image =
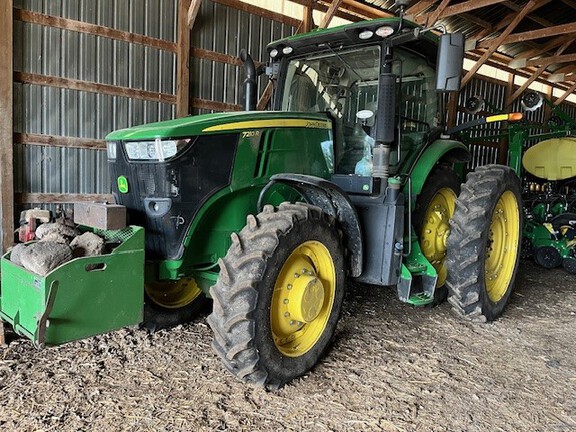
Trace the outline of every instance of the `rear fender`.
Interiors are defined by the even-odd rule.
[[[441,161],[449,163],[468,162],[471,158],[471,154],[467,146],[458,141],[447,139],[440,139],[431,143],[416,161],[409,172],[411,180],[411,191],[406,190],[407,186],[406,184],[404,192],[407,196],[411,196],[410,206],[413,211],[417,196],[421,193],[425,182],[436,164]]]
[[[295,190],[310,204],[320,207],[323,211],[336,219],[343,232],[343,242],[348,251],[349,276],[357,277],[362,273],[363,257],[363,247],[362,234],[357,213],[345,192],[333,183],[321,178],[313,176],[296,174],[277,174],[270,177],[270,181],[261,192],[258,201],[258,211],[263,209],[265,193],[275,184],[286,184]]]

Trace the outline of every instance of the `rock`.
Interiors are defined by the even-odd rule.
[[[57,234],[64,237],[73,238],[77,233],[72,227],[58,223],[47,223],[41,225],[37,228],[35,232],[36,238],[41,239],[50,234],[56,233]]]
[[[26,245],[23,243],[18,243],[12,248],[10,256],[10,261],[17,265],[22,266],[21,256],[23,251],[26,249]]]
[[[46,241],[42,242],[38,242],[27,246],[21,254],[21,261],[23,266],[28,270],[39,275],[44,276],[63,263],[72,259],[72,250],[68,245],[56,242]]]
[[[104,248],[105,244],[104,239],[95,234],[91,232],[87,232],[73,239],[70,245],[74,257],[96,256],[104,254]]]
[[[68,244],[70,243],[70,238],[63,235],[55,231],[51,231],[43,235],[43,237],[38,241],[44,242],[48,241],[60,243],[69,245]]]

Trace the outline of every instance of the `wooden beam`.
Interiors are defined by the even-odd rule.
[[[563,63],[572,62],[576,62],[576,54],[568,54],[566,55],[554,56],[529,60],[526,62],[526,66],[547,66],[551,64]]]
[[[43,203],[47,204],[58,203],[91,202],[113,202],[114,199],[112,195],[108,194],[69,194],[61,193],[63,194],[51,193],[29,193],[19,193],[15,195],[16,201],[20,204],[38,204]]]
[[[203,109],[216,111],[223,112],[240,111],[244,108],[241,105],[214,101],[197,98],[192,98],[191,103],[192,107],[199,109]]]
[[[108,27],[83,22],[39,13],[20,9],[14,9],[14,19],[20,21],[44,26],[54,28],[58,28],[86,34],[94,35],[107,38],[151,47],[171,52],[176,52],[176,44],[172,42],[119,30]]]
[[[187,20],[188,28],[192,28],[193,27],[201,5],[202,0],[192,0],[192,1],[189,7],[187,15]]]
[[[576,22],[572,23],[564,24],[552,27],[518,33],[509,35],[501,41],[501,45],[512,43],[521,42],[548,37],[556,37],[560,35],[576,33]],[[478,46],[483,48],[487,48],[491,41],[480,42]]]
[[[524,18],[529,13],[541,5],[543,5],[546,0],[530,0],[522,10],[518,13],[514,19],[501,34],[501,35],[491,42],[490,46],[464,77],[462,80],[462,87],[464,87],[472,78],[478,70],[498,48],[502,43],[502,42]]]
[[[411,6],[406,10],[406,16],[409,17],[414,17],[419,14],[420,14],[425,11],[433,5],[436,1],[437,0],[419,0],[421,1],[417,1]]]
[[[369,16],[379,17],[383,18],[396,16],[397,15],[388,10],[385,10],[380,7],[376,7],[369,4],[364,3],[354,0],[343,0],[342,7],[348,10],[361,11],[365,13]]]
[[[311,31],[314,27],[313,11],[312,7],[307,6],[303,6],[303,18],[302,25],[299,30],[298,33],[306,33]]]
[[[561,104],[566,98],[576,90],[576,83],[573,84],[573,85],[566,90],[564,94],[562,94],[559,98],[554,101],[554,105],[556,106]]]
[[[535,71],[532,74],[524,84],[515,92],[510,96],[507,100],[506,106],[510,106],[529,86],[533,82],[545,71],[547,65],[542,65]],[[555,53],[555,55],[560,55],[572,44],[571,40],[564,43]]]
[[[426,23],[426,27],[428,27],[433,26],[440,17],[450,2],[450,0],[442,0],[438,6],[434,11],[429,13],[427,16]]]
[[[527,89],[542,73],[545,70],[546,66],[541,66],[531,75],[525,83],[521,86],[511,95],[507,98],[505,104],[507,108]]]
[[[188,15],[191,5],[191,0],[178,0],[178,25],[177,48],[177,71],[176,76],[177,80],[176,87],[176,117],[184,117],[188,115],[190,107],[189,105],[190,73],[189,67],[190,59],[190,28],[188,24]]]
[[[368,19],[375,18],[363,13],[356,15],[349,9],[345,10],[340,9],[336,12],[335,16],[339,17],[352,22],[356,22],[360,21],[364,19]],[[326,12],[329,8],[329,4],[327,7],[324,3],[318,2],[315,0],[288,0],[297,4],[310,7],[314,10],[318,10],[322,12]]]
[[[526,18],[541,25],[545,27],[551,26],[555,26],[553,25],[555,24],[550,21],[540,17],[533,15],[529,14]],[[522,6],[515,3],[509,0],[508,0],[504,2],[503,1],[503,5],[516,12],[520,11],[522,7]]]
[[[319,26],[319,28],[324,29],[322,28],[327,28],[329,24],[333,18],[343,0],[332,0],[332,2],[328,10],[322,20]]]
[[[265,109],[269,102],[273,94],[273,92],[274,88],[273,81],[269,81],[265,88],[265,89],[257,104],[257,110],[261,111]]]
[[[14,143],[22,145],[37,145],[68,148],[80,148],[85,149],[106,150],[106,142],[102,140],[84,138],[59,136],[36,134],[18,133],[14,135]]]
[[[211,0],[212,2],[220,4],[251,14],[263,17],[284,24],[297,28],[301,26],[301,21],[297,19],[275,12],[273,12],[267,9],[252,5],[252,4],[237,0]]]
[[[136,99],[149,100],[155,102],[160,102],[169,104],[173,104],[177,101],[174,95],[141,90],[118,86],[65,78],[20,72],[14,72],[14,81],[26,84],[31,84],[83,91],[92,93],[105,94]]]
[[[514,60],[521,59],[525,59],[527,60],[538,55],[544,54],[553,49],[563,44],[568,43],[572,43],[574,39],[570,36],[562,38],[555,38],[549,42],[537,48],[532,49],[527,51],[523,51],[522,54],[514,58]]]
[[[442,16],[442,18],[457,15],[475,10],[481,8],[489,6],[496,4],[501,3],[506,0],[469,0],[464,2],[463,2],[446,8],[445,12]]]
[[[14,155],[13,144],[13,56],[14,49],[13,42],[13,0],[2,0],[0,4],[0,51],[2,58],[0,65],[0,183],[0,208],[1,230],[1,243],[0,248],[3,252],[14,243],[14,174],[13,159]]]

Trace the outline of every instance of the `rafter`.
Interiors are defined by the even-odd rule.
[[[471,11],[484,7],[503,2],[504,0],[469,0],[461,3],[446,7],[438,13],[437,12],[443,4],[443,1],[435,10],[420,16],[415,21],[419,23],[430,22],[432,17],[436,16],[436,19],[442,18],[441,19]]]
[[[192,2],[189,7],[187,14],[187,19],[188,27],[191,28],[193,27],[199,10],[202,2],[202,0],[192,0]]]
[[[576,33],[576,22],[573,23],[560,25],[541,29],[518,33],[509,35],[502,41],[502,45],[511,43],[520,42],[553,36],[555,37],[560,35],[572,33]],[[479,47],[485,48],[489,46],[491,41],[484,41],[479,44]]]
[[[547,65],[541,65],[537,70],[533,72],[526,82],[507,99],[506,106],[508,106],[522,94],[529,86],[533,82],[545,71]],[[555,55],[560,55],[571,45],[572,41],[569,41],[564,43],[561,47],[556,50]]]
[[[423,12],[433,5],[436,1],[437,0],[421,0],[419,1],[418,1],[406,10],[406,15],[409,17],[414,17],[419,14]]]
[[[548,77],[548,81],[549,81],[553,83],[557,83],[569,81],[575,81],[576,79],[576,73],[553,73],[555,74],[550,74]],[[576,67],[572,67],[572,70],[576,71]]]
[[[526,67],[528,62],[530,58],[535,57],[533,56],[528,57],[523,55],[524,56],[514,58],[508,65],[512,68],[519,68]],[[555,56],[561,55],[573,42],[572,38],[565,40],[558,38],[564,43],[559,47],[553,55]]]
[[[546,3],[546,0],[530,0],[526,5],[523,10],[519,12],[515,18],[501,34],[501,35],[494,40],[491,45],[464,77],[462,81],[462,87],[464,87],[472,78],[478,70],[498,48],[504,40],[524,18],[529,13]]]
[[[576,90],[576,83],[575,83],[567,89],[564,94],[562,94],[559,98],[554,101],[554,105],[559,105],[571,94]]]
[[[442,0],[440,4],[438,6],[434,11],[427,15],[426,23],[426,27],[432,26],[432,25],[436,23],[436,22],[445,10],[449,4],[451,0]]]
[[[538,15],[532,15],[528,14],[527,18],[545,27],[554,25],[555,24],[550,21],[545,19],[537,16]],[[522,7],[513,2],[509,0],[504,2],[503,1],[503,5],[516,12],[518,12]]]
[[[332,3],[329,8],[322,20],[319,26],[319,28],[327,28],[332,19],[337,11],[343,0],[333,0]]]
[[[558,55],[530,60],[526,61],[526,66],[547,66],[552,64],[572,62],[576,62],[576,54],[569,54],[565,55]]]
[[[544,54],[557,47],[563,44],[568,42],[573,43],[574,41],[572,36],[567,36],[563,38],[555,38],[546,44],[533,49],[527,51],[523,51],[519,58],[523,58],[528,59],[532,58],[536,56]]]

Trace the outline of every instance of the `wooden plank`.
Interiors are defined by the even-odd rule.
[[[568,54],[564,55],[557,55],[549,57],[545,57],[526,61],[526,66],[546,66],[552,64],[565,63],[572,62],[576,62],[576,54]]]
[[[176,97],[173,95],[110,85],[59,77],[20,72],[14,72],[14,81],[21,83],[69,89],[94,93],[125,97],[135,99],[139,99],[170,104],[176,103]]]
[[[419,14],[420,14],[430,7],[434,4],[436,0],[419,0],[421,1],[417,1],[411,6],[406,10],[406,16],[409,17],[414,17]]]
[[[291,17],[256,6],[237,0],[211,0],[213,2],[255,15],[260,16],[284,24],[297,28],[301,26],[301,21]]]
[[[462,80],[462,88],[467,84],[478,70],[498,48],[502,43],[502,42],[524,18],[529,13],[536,8],[544,4],[545,0],[538,1],[536,0],[530,0],[522,10],[518,13],[514,19],[496,39],[491,41],[491,45],[481,57],[477,61],[464,77]]]
[[[14,143],[22,145],[37,145],[68,148],[80,148],[85,149],[106,150],[106,142],[102,140],[91,139],[75,137],[58,136],[22,133],[14,134]]]
[[[237,66],[242,66],[242,63],[239,57],[204,49],[195,47],[191,47],[190,51],[190,55],[196,58],[224,63]],[[256,66],[258,68],[259,63],[255,62]]]
[[[560,35],[576,33],[576,22],[572,23],[564,24],[552,27],[518,33],[509,35],[501,41],[501,45],[518,42],[525,42],[531,40],[549,37],[556,37]],[[484,41],[477,46],[485,48],[489,45],[490,41]]]
[[[398,16],[388,10],[386,10],[373,6],[369,4],[360,2],[355,0],[343,0],[341,7],[344,9],[350,10],[356,12],[362,12],[371,17],[377,17],[382,18],[393,17]]]
[[[264,110],[268,104],[273,94],[274,88],[273,81],[269,81],[266,86],[264,91],[261,96],[257,104],[257,110]]]
[[[189,64],[190,62],[190,29],[188,25],[188,14],[191,4],[191,0],[178,0],[178,28],[177,45],[176,100],[176,117],[184,117],[188,115],[190,110],[189,102],[190,76]]]
[[[20,204],[47,204],[60,203],[89,202],[114,202],[112,194],[69,194],[61,193],[63,194],[51,193],[19,193],[15,195],[16,201]]]
[[[434,25],[438,20],[448,6],[451,0],[442,0],[440,4],[438,6],[434,11],[427,15],[426,24],[427,27]]]
[[[213,101],[197,98],[192,98],[192,107],[199,109],[204,109],[217,111],[224,112],[238,111],[242,111],[243,107],[241,105],[221,102]]]
[[[324,29],[322,28],[327,28],[334,16],[343,0],[332,0],[332,2],[328,10],[325,14],[320,24],[319,23],[319,28]]]
[[[190,6],[189,7],[187,15],[187,20],[188,28],[192,29],[195,23],[196,18],[198,14],[201,4],[202,0],[192,0],[192,2]]]
[[[506,107],[512,104],[529,86],[533,82],[545,71],[547,65],[542,65],[535,71],[532,74],[525,83],[510,96],[506,101]],[[559,47],[555,53],[555,55],[559,55],[563,53],[567,49],[569,48],[573,41],[569,41],[564,43],[561,47]]]
[[[575,83],[567,89],[564,94],[562,94],[559,98],[554,101],[554,105],[557,106],[561,104],[566,98],[576,90],[576,83]]]
[[[345,12],[342,8],[335,13],[335,16],[339,17],[352,22],[356,22],[367,19],[376,18],[376,17],[368,15],[365,13],[355,12],[352,8],[348,8]],[[313,8],[315,10],[325,12],[329,9],[329,5],[327,5],[321,2],[317,2],[314,0],[288,0],[294,3]]]
[[[176,44],[172,42],[119,30],[103,26],[88,23],[20,9],[14,9],[14,18],[19,21],[41,25],[54,28],[58,28],[107,38],[131,43],[143,45],[171,52],[176,52]]]
[[[0,62],[0,178],[0,204],[1,226],[1,250],[4,251],[13,244],[14,236],[14,173],[13,160],[14,156],[13,141],[13,42],[13,21],[12,17],[13,7],[13,0],[1,0],[0,6],[0,50],[3,58]]]
[[[312,8],[308,6],[304,6],[303,9],[303,18],[302,25],[299,30],[298,33],[306,33],[311,31],[314,27],[313,10]]]
[[[441,13],[436,12],[440,9],[440,6],[435,10],[427,14],[419,16],[417,20],[415,20],[419,23],[427,22],[429,26],[433,24],[439,19],[443,19],[452,16],[457,15],[495,4],[504,2],[506,0],[468,0],[468,1],[443,8],[442,7]],[[437,14],[436,20],[431,20],[430,17],[432,17]]]
[[[0,318],[0,346],[5,346],[6,344],[5,332],[4,327],[4,323]]]

